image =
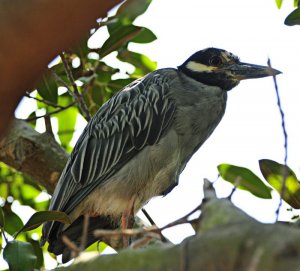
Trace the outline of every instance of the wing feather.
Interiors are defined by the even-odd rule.
[[[156,144],[167,129],[173,118],[175,109],[175,105],[169,94],[169,83],[167,79],[156,72],[149,75],[132,83],[114,96],[106,103],[99,110],[89,123],[75,146],[73,151],[61,176],[59,182],[58,187],[55,191],[51,202],[50,209],[55,210],[59,210],[69,213],[96,187],[103,183],[141,150],[146,146]]]

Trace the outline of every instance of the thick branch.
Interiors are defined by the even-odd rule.
[[[240,210],[235,207],[229,200],[221,199],[213,199],[204,204],[199,225],[201,229],[196,236],[188,238],[179,245],[171,247],[154,247],[144,250],[125,250],[117,255],[101,256],[97,256],[88,261],[81,261],[65,268],[60,268],[56,270],[70,271],[85,270],[85,271],[96,270],[101,266],[101,270],[121,271],[163,271],[168,270],[177,271],[197,271],[201,270],[210,271],[259,271],[257,270],[272,271],[299,270],[300,262],[300,231],[296,228],[277,224],[273,225],[262,224],[249,217]]]
[[[37,132],[27,123],[21,120],[15,120],[8,135],[0,141],[0,160],[10,166],[22,172],[30,175],[39,183],[46,187],[47,190],[50,194],[54,189],[55,185],[67,160],[68,156],[64,149],[56,142],[52,134],[45,133],[41,134]]]
[[[7,0],[2,0],[0,3],[0,58],[2,64],[0,68],[0,80],[1,84],[0,93],[0,138],[8,126],[8,122],[12,117],[17,104],[24,93],[32,88],[34,84],[39,78],[51,60],[62,51],[80,40],[80,39],[88,30],[94,26],[97,18],[106,16],[108,10],[120,2],[120,0],[91,0],[87,1],[81,0],[26,0],[28,1],[18,0],[13,1]]]

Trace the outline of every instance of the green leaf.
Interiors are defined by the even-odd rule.
[[[57,115],[58,123],[58,135],[61,143],[63,147],[67,149],[69,148],[69,144],[73,137],[78,111],[76,107],[71,107],[61,112]],[[63,106],[67,105],[67,102],[66,104],[62,104]]]
[[[17,241],[18,240],[14,240],[7,243],[7,244],[3,251],[3,256],[4,258],[7,262],[11,271],[30,271],[34,270],[35,263],[37,259],[32,246],[30,243]]]
[[[279,9],[280,9],[282,4],[282,0],[275,0],[276,4],[278,8]]]
[[[99,50],[99,54],[101,58],[102,58],[112,52],[119,49],[126,44],[132,39],[139,34],[142,30],[142,28],[137,26],[131,25],[126,25],[124,26],[122,25],[115,30],[104,43],[100,49]]]
[[[128,0],[124,2],[123,3],[119,8],[117,12],[116,16],[124,19],[125,17],[128,21],[132,22],[140,15],[144,13],[147,9],[151,2],[151,0]]]
[[[34,206],[35,204],[34,200],[40,193],[41,192],[31,185],[23,183],[22,185],[18,186],[19,190],[19,197],[18,199],[22,205],[28,205],[33,208],[36,206]]]
[[[12,235],[19,229],[23,226],[23,223],[19,216],[10,210],[11,209],[4,208],[3,209],[5,217],[5,221],[4,230],[11,235]]]
[[[127,78],[125,79],[121,79],[111,80],[108,84],[109,87],[112,91],[114,93],[120,90],[131,83],[136,79],[132,78]]]
[[[300,184],[294,172],[288,167],[284,165],[271,160],[265,159],[259,160],[259,165],[262,173],[264,177],[267,181],[273,187],[281,194],[282,187],[285,177],[286,179],[283,200],[289,204],[296,209],[300,209]]]
[[[95,103],[100,106],[105,102],[112,96],[108,94],[111,92],[107,86],[103,85],[97,85],[93,87],[92,92],[92,98]]]
[[[150,29],[143,27],[140,33],[135,37],[131,40],[131,42],[140,43],[148,43],[152,42],[158,38],[156,36]]]
[[[147,56],[134,52],[124,49],[119,52],[117,58],[122,61],[125,62],[127,62],[138,68],[142,70],[143,74],[146,74],[156,69],[157,65],[156,62],[154,62],[147,57]]]
[[[0,207],[0,230],[2,227],[3,229],[5,224],[5,220],[4,213],[2,207]]]
[[[256,196],[261,198],[270,199],[271,197],[270,188],[265,185],[262,180],[251,171],[249,169],[228,164],[220,164],[218,167],[219,172],[222,178],[236,186],[236,187],[241,189],[246,190]]]
[[[296,25],[300,25],[300,7],[299,7],[293,11],[293,12],[288,15],[284,22],[286,25],[291,26]]]
[[[26,238],[28,243],[29,242],[32,246],[34,251],[35,256],[36,254],[37,259],[35,264],[35,268],[39,270],[43,267],[44,263],[44,260],[43,251],[38,241],[34,240],[30,238]]]
[[[43,77],[41,81],[38,84],[36,88],[38,92],[42,98],[55,104],[57,104],[58,92],[58,88],[56,82],[52,76],[51,77],[50,72],[47,72]]]
[[[88,39],[91,37],[90,32],[87,32],[82,39],[79,44],[78,44],[73,48],[71,49],[74,53],[80,57],[86,57],[90,51],[89,47],[88,46]]]
[[[106,243],[102,242],[98,242],[94,243],[84,250],[87,252],[89,252],[98,251],[100,253],[101,253],[109,246]]]
[[[39,211],[41,212],[37,212],[31,216],[27,223],[13,236],[16,238],[20,232],[23,232],[35,229],[45,222],[50,221],[58,221],[65,224],[69,224],[71,223],[70,219],[64,212],[54,211]]]

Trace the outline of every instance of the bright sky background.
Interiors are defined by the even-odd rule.
[[[144,53],[158,61],[158,67],[175,67],[179,65],[188,57],[196,51],[211,46],[225,49],[239,56],[242,61],[256,64],[267,65],[268,56],[274,68],[281,70],[283,74],[277,77],[282,104],[285,114],[289,140],[289,149],[288,164],[298,174],[299,170],[300,131],[299,127],[300,119],[300,92],[298,87],[299,71],[298,64],[300,59],[299,50],[300,46],[299,27],[288,27],[283,24],[285,18],[292,10],[292,1],[284,1],[282,9],[278,10],[274,0],[263,1],[259,0],[248,1],[224,0],[205,1],[201,0],[166,0],[162,1],[154,0],[146,14],[138,19],[136,23],[150,28],[157,35],[158,40],[146,46],[132,46],[132,48]],[[207,178],[213,182],[217,176],[217,165],[221,163],[229,163],[249,168],[261,177],[257,160],[264,158],[272,159],[282,163],[284,158],[283,137],[279,112],[276,103],[276,97],[272,77],[261,79],[244,81],[229,93],[227,108],[225,116],[213,134],[194,156],[187,166],[180,179],[180,185],[165,198],[152,200],[146,208],[157,223],[166,223],[175,218],[183,215],[200,203],[202,196],[202,178]],[[273,200],[259,200],[246,192],[236,192],[233,197],[234,203],[259,220],[266,222],[274,222],[279,199],[277,193],[273,192]],[[219,179],[216,184],[218,196],[226,196],[230,193],[232,186]],[[283,211],[281,219],[288,219],[292,216]],[[182,237],[177,233],[178,242]]]
[[[162,1],[153,0],[147,12],[136,20],[136,24],[150,28],[158,37],[157,41],[147,45],[130,45],[131,49],[145,54],[157,62],[159,68],[168,67],[175,67],[181,64],[194,52],[207,47],[216,47],[225,49],[239,56],[242,61],[255,64],[266,65],[269,56],[273,67],[284,72],[277,79],[289,137],[289,149],[288,164],[299,176],[300,124],[300,112],[299,69],[300,57],[299,50],[300,46],[299,27],[288,27],[284,25],[284,19],[292,10],[292,0],[284,1],[282,9],[278,10],[274,0],[254,0],[250,1],[230,0],[166,0]],[[156,223],[160,226],[184,215],[198,205],[202,199],[202,181],[204,177],[214,182],[218,174],[217,165],[221,163],[227,163],[247,167],[260,176],[259,172],[258,160],[264,158],[272,159],[282,163],[284,155],[283,140],[280,115],[276,103],[276,97],[272,77],[261,79],[244,81],[229,93],[227,108],[225,116],[213,134],[194,156],[189,163],[181,176],[179,185],[166,198],[158,198],[151,201],[146,208]],[[275,222],[275,211],[278,205],[278,195],[274,191],[273,200],[259,200],[246,192],[236,192],[233,197],[234,203],[259,220],[266,222]],[[219,196],[228,196],[233,187],[220,179],[215,184]],[[170,235],[174,241],[179,242],[188,234],[193,234],[189,227]],[[27,108],[22,107],[17,116],[24,117]],[[284,213],[280,219],[289,219],[292,215]]]

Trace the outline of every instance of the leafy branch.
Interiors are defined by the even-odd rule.
[[[73,90],[72,92],[70,89],[71,88],[67,88],[70,95],[73,96],[79,107],[85,119],[88,121],[91,119],[91,116],[86,104],[84,101],[83,96],[79,93],[77,85],[75,81],[71,70],[69,66],[69,64],[66,58],[64,53],[61,53],[59,54],[63,63],[65,71],[70,82],[72,86]]]

